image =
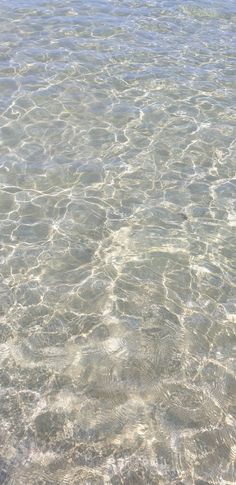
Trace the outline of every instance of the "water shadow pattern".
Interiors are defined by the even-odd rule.
[[[229,485],[235,483],[236,444],[235,440],[236,396],[235,366],[236,322],[235,291],[235,160],[234,99],[235,6],[233,1],[134,0],[90,1],[2,1],[0,7],[0,137],[0,262],[0,362],[0,483],[14,485],[132,484],[165,485]]]

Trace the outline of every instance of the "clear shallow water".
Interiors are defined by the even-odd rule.
[[[235,7],[232,1],[132,1],[2,2],[0,6],[0,106],[1,118],[0,199],[1,269],[0,292],[1,321],[0,332],[1,389],[0,394],[0,483],[23,485],[62,484],[155,484],[202,485],[235,483],[236,444],[235,439],[236,396],[235,363],[235,203],[234,90]]]

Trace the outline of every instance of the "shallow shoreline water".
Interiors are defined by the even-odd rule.
[[[0,3],[0,154],[0,363],[0,483],[16,485],[89,484],[229,485],[235,483],[235,406],[236,392],[235,369],[236,316],[235,295],[235,85],[235,5],[233,1],[140,1],[17,1]]]

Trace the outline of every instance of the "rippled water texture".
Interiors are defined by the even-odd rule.
[[[138,0],[86,1],[0,1],[0,109],[1,113],[0,202],[0,257],[1,265],[0,298],[1,321],[0,330],[0,483],[15,485],[131,484],[164,485],[226,485],[235,483],[236,442],[235,437],[236,405],[235,355],[236,338],[235,273],[235,203],[234,92],[235,4],[231,1]]]

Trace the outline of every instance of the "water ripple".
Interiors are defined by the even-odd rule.
[[[10,3],[3,0],[0,7],[0,91],[0,233],[0,364],[1,389],[0,394],[0,482],[13,485],[84,484],[234,485],[236,478],[235,410],[236,388],[235,372],[236,314],[235,289],[235,163],[234,95],[235,7],[232,0],[204,1],[141,0],[78,1],[14,0]]]

